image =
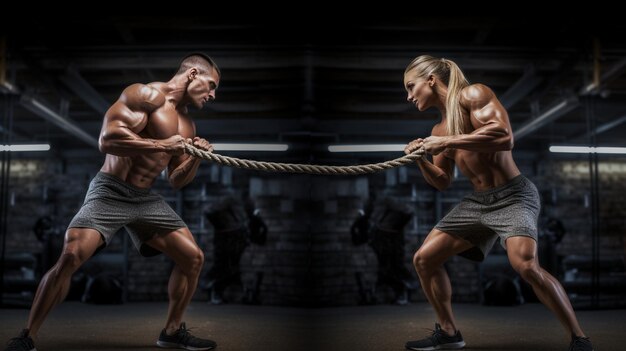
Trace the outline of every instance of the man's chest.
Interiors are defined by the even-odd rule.
[[[163,139],[168,138],[179,133],[179,129],[180,117],[178,112],[174,109],[165,107],[156,110],[147,116],[147,122],[145,127],[141,133],[141,135],[157,139]]]

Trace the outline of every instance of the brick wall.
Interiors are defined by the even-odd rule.
[[[390,170],[383,174],[370,175],[370,191],[374,198],[379,199],[386,197],[391,197],[413,208],[414,218],[405,228],[405,249],[404,256],[405,266],[415,279],[418,279],[412,263],[413,255],[421,245],[426,237],[438,221],[467,194],[472,191],[471,185],[465,177],[460,175],[454,180],[450,187],[443,192],[438,191],[426,183],[416,167],[404,167]],[[453,302],[476,302],[480,300],[479,277],[479,268],[476,263],[460,257],[452,257],[445,265],[451,280],[453,292]],[[411,294],[411,301],[418,302],[425,302],[426,298],[420,287]],[[391,289],[384,289],[379,294],[379,301],[390,301],[394,298]]]
[[[259,272],[264,274],[259,296],[262,303],[276,305],[320,306],[358,304],[359,292],[356,275],[360,274],[365,284],[370,286],[376,282],[377,258],[369,245],[353,245],[349,228],[369,198],[376,198],[374,218],[382,205],[381,200],[390,196],[413,209],[414,216],[404,229],[405,241],[404,263],[408,271],[417,278],[412,266],[412,256],[439,218],[472,189],[470,183],[461,175],[446,192],[438,192],[424,182],[416,167],[407,167],[368,176],[352,177],[329,177],[260,173],[232,169],[215,165],[203,164],[195,181],[180,192],[173,191],[164,179],[159,179],[154,187],[182,216],[205,252],[204,276],[213,263],[213,227],[203,218],[207,208],[227,194],[241,199],[248,192],[269,228],[266,245],[249,244],[241,258],[243,285],[252,286]],[[12,160],[10,191],[12,202],[9,212],[7,251],[41,253],[42,247],[33,234],[32,228],[36,219],[44,215],[54,215],[62,227],[66,226],[81,204],[89,182],[100,166],[99,161],[58,163],[54,159]],[[590,254],[589,170],[586,160],[551,160],[539,163],[521,162],[522,171],[538,186],[544,200],[542,217],[553,216],[563,220],[567,233],[557,250],[560,255]],[[626,219],[626,161],[615,160],[600,162],[601,254],[623,254]],[[142,258],[128,242],[128,296],[130,301],[165,300],[172,261],[162,255],[154,258]],[[451,277],[455,301],[477,302],[480,294],[479,265],[456,256],[446,266]],[[392,290],[382,285],[376,290],[380,302],[390,302],[393,298]],[[124,253],[124,235],[118,235],[119,239],[107,249],[108,253]],[[226,299],[237,302],[242,293],[242,286],[228,289]],[[206,291],[200,288],[195,296],[196,300],[207,300]],[[419,288],[412,297],[412,301],[426,301]]]
[[[591,223],[589,165],[587,160],[556,160],[551,162],[546,162],[542,164],[537,175],[534,179],[544,197],[551,196],[550,202],[544,200],[543,213],[547,216],[551,216],[561,219],[566,229],[567,233],[557,249],[559,254],[563,255],[576,254],[591,254]],[[601,232],[600,249],[604,255],[618,254],[624,254],[624,244],[626,236],[626,160],[606,160],[599,163],[600,234]]]
[[[312,205],[311,216],[312,224],[311,228],[312,244],[312,279],[315,285],[313,291],[314,305],[347,305],[356,304],[359,299],[359,292],[356,275],[360,273],[364,281],[370,284],[375,281],[376,267],[376,258],[372,250],[365,245],[355,246],[351,241],[350,228],[369,193],[368,181],[367,177],[317,177],[313,179],[311,198]]]
[[[307,175],[276,175],[267,174],[251,177],[249,181],[249,193],[266,224],[268,228],[267,241],[264,245],[251,244],[242,257],[241,266],[245,281],[252,282],[259,271],[264,274],[260,289],[260,301],[265,304],[280,305],[307,305],[311,303],[313,283],[310,278],[311,260],[311,234],[310,198],[312,177]]]
[[[82,203],[88,184],[89,179],[75,174],[70,175],[62,173],[62,165],[54,159],[18,159],[11,162],[9,190],[10,201],[8,216],[7,252],[30,252],[37,253],[41,252],[42,246],[37,240],[33,231],[33,227],[37,219],[43,216],[54,216],[58,225],[65,228]]]

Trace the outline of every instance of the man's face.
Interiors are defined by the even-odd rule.
[[[216,68],[211,68],[209,72],[196,75],[194,80],[189,85],[187,91],[190,98],[191,102],[196,108],[200,109],[207,103],[215,99],[216,97],[216,90],[219,85],[219,75],[215,69]]]

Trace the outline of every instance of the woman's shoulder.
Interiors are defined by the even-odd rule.
[[[482,101],[488,101],[492,99],[495,93],[487,86],[481,83],[476,83],[467,86],[462,89],[460,95],[460,100],[461,104],[467,106],[467,105]]]

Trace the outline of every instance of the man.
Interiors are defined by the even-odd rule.
[[[169,304],[167,320],[157,342],[159,347],[173,347],[191,350],[208,350],[217,347],[214,341],[192,337],[183,321],[183,314],[195,291],[204,258],[190,231],[180,218],[165,202],[161,196],[150,191],[151,186],[162,171],[167,168],[169,183],[178,190],[193,180],[201,160],[185,154],[184,143],[190,143],[203,150],[212,151],[212,146],[204,139],[196,136],[195,125],[188,115],[187,106],[191,104],[198,108],[215,99],[215,92],[219,84],[220,71],[212,59],[204,54],[192,54],[183,59],[177,73],[167,82],[131,85],[124,90],[119,98],[106,112],[99,140],[100,151],[107,154],[103,166],[91,182],[83,205],[66,230],[64,249],[58,261],[43,278],[36,293],[26,328],[15,338],[11,339],[6,350],[35,350],[33,340],[49,312],[67,296],[72,274],[97,251],[110,243],[114,234],[124,225],[141,255],[150,256],[165,252],[175,263],[168,286]]]
[[[568,298],[560,282],[540,267],[537,258],[537,222],[540,206],[540,200],[536,187],[520,173],[512,157],[513,135],[507,113],[490,88],[480,84],[469,85],[462,72],[454,62],[425,55],[415,58],[404,72],[404,84],[408,94],[407,100],[423,111],[433,106],[441,112],[442,121],[434,126],[430,137],[415,140],[406,145],[405,152],[409,153],[421,147],[434,158],[432,162],[422,158],[417,163],[426,181],[442,192],[451,184],[455,164],[472,182],[475,192],[467,196],[436,225],[414,256],[414,264],[426,296],[439,319],[431,336],[421,340],[408,342],[405,348],[413,350],[460,349],[466,345],[456,326],[452,311],[450,281],[443,265],[448,258],[457,254],[478,261],[482,261],[498,237],[505,248],[510,262],[515,270],[529,283],[540,300],[556,315],[571,337],[570,350],[590,351],[592,346],[580,327]]]

